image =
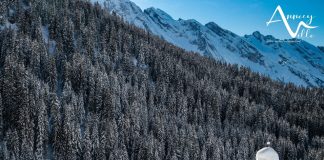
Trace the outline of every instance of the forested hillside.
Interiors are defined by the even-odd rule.
[[[279,154],[281,160],[324,160],[324,89],[308,88],[300,88],[290,84],[286,85],[254,73],[248,69],[226,64],[192,53],[188,53],[144,31],[126,23],[113,13],[109,13],[98,5],[94,6],[88,2],[80,0],[0,0],[0,155],[0,159],[19,159],[23,160],[44,159],[71,160],[82,159],[161,160],[203,160],[207,159],[220,160],[254,160],[256,151],[264,147],[267,141],[272,142],[272,146]]]

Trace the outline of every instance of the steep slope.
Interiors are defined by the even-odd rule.
[[[267,61],[270,71],[278,78],[283,77],[291,81],[297,80],[297,82],[301,83],[305,83],[309,86],[324,86],[324,56],[318,48],[304,41],[301,41],[297,43],[284,42],[276,43],[273,41],[280,41],[271,36],[265,36],[255,31],[252,35],[245,36],[246,40],[255,46],[257,46],[258,50],[262,53],[264,57]]]
[[[205,25],[201,24],[195,20],[175,20],[169,15],[160,9],[152,8],[148,8],[143,11],[134,3],[128,0],[90,0],[94,3],[97,2],[106,7],[109,11],[113,11],[124,18],[128,22],[137,26],[145,29],[176,45],[189,51],[193,51],[228,63],[241,65],[263,74],[269,76],[273,79],[285,82],[291,82],[297,85],[323,87],[324,85],[324,56],[318,48],[304,41],[295,44],[283,43],[274,43],[260,42],[259,37],[274,38],[270,36],[263,36],[258,31],[249,36],[241,37],[231,32],[220,27],[216,24],[212,22]]]
[[[284,85],[257,74],[247,69],[225,64],[210,58],[188,52],[125,22],[118,16],[109,13],[99,5],[94,6],[86,1],[69,0],[46,1],[42,0],[0,1],[0,15],[5,17],[0,26],[0,160],[88,160],[92,159],[127,160],[188,160],[217,159],[230,160],[250,160],[255,158],[257,152],[266,141],[271,141],[281,160],[305,159],[310,160],[324,160],[324,89],[314,88],[300,88],[293,85]]]

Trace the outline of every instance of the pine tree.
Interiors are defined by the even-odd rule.
[[[43,159],[44,159],[44,150],[45,145],[44,142],[46,138],[46,130],[44,122],[45,124],[46,122],[46,113],[45,106],[46,108],[44,101],[40,100],[42,101],[37,105],[40,105],[38,109],[37,120],[36,144],[36,153],[35,158],[40,160]]]
[[[322,159],[324,146],[323,137],[324,126],[322,105],[324,98],[323,89],[315,88],[309,89],[279,83],[252,72],[248,69],[216,61],[175,47],[146,31],[125,23],[115,12],[111,14],[99,5],[93,5],[87,1],[71,0],[44,1],[39,0],[5,0],[0,2],[0,24],[10,23],[13,28],[1,27],[0,36],[0,159],[215,159],[253,159],[257,150],[264,147],[266,141],[271,141],[274,149],[278,151],[281,159]],[[49,39],[45,36],[48,27]]]
[[[3,142],[4,142],[4,130],[3,115],[3,108],[4,110],[2,103],[2,97],[0,92],[0,141]],[[6,144],[2,144],[4,145],[0,145],[0,159],[5,159],[7,154],[8,154],[7,151]]]
[[[0,4],[0,25],[3,25],[4,24],[7,17],[6,15],[7,13],[7,1],[1,1]]]
[[[0,141],[4,141],[3,140],[4,135],[3,137],[4,133],[4,126],[3,119],[4,121],[3,116],[3,112],[4,108],[2,102],[2,97],[0,92]]]

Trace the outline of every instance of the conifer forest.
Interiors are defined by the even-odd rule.
[[[306,88],[271,80],[267,77],[253,72],[246,68],[228,64],[181,49],[146,31],[127,23],[113,12],[109,12],[98,5],[85,0],[0,0],[0,159],[7,160],[146,160],[255,160],[255,153],[269,142],[278,153],[281,160],[324,160],[324,88]]]

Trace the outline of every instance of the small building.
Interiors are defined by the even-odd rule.
[[[266,148],[263,148],[257,152],[256,156],[256,160],[279,160],[279,156],[278,154],[273,148],[269,147],[264,147]]]

